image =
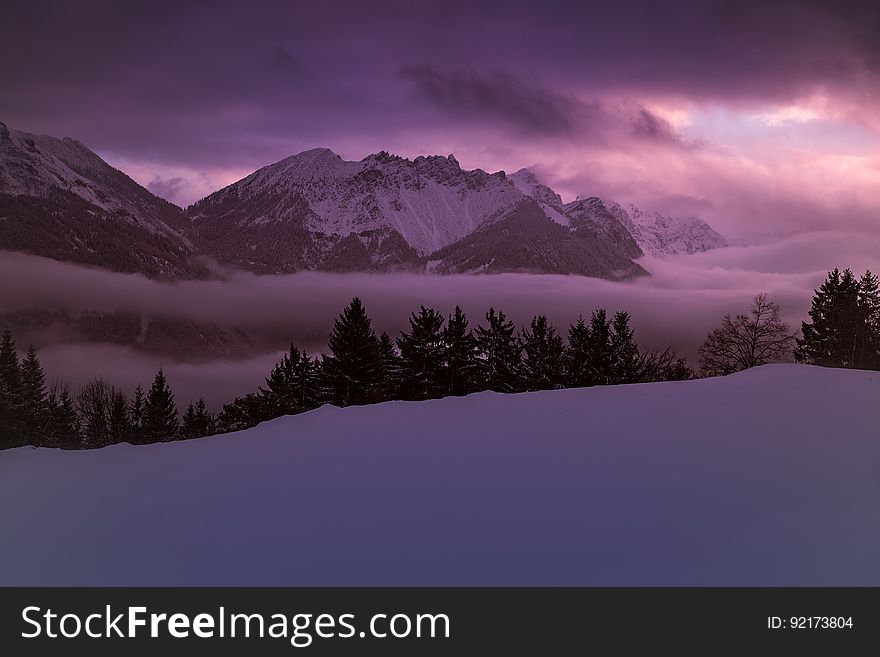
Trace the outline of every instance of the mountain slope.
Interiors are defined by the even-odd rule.
[[[1,585],[343,585],[517,585],[606,586],[880,585],[880,488],[877,484],[876,400],[880,394],[880,373],[797,366],[769,366],[726,377],[685,382],[601,387],[509,395],[489,393],[424,402],[396,402],[344,409],[329,407],[269,422],[245,432],[196,440],[75,452],[24,447],[0,452],[0,500],[0,526],[4,527]],[[741,408],[761,422],[742,417]]]
[[[601,200],[595,197],[590,197],[577,200],[563,206],[563,211],[571,218],[572,224],[581,230],[592,230],[597,231],[616,246],[622,253],[631,258],[641,257],[644,253],[630,231],[609,211]]]
[[[301,153],[266,167],[191,206],[187,211],[193,221],[201,250],[219,254],[232,264],[248,267],[263,259],[257,269],[289,271],[317,268],[336,268],[340,249],[353,249],[367,269],[384,269],[417,265],[420,257],[457,240],[511,211],[523,197],[499,174],[462,170],[454,157],[421,157],[409,160],[382,152],[355,162],[346,161],[328,149],[317,149]],[[274,247],[270,236],[285,232],[297,236],[283,245],[283,254],[266,253]],[[247,233],[245,244],[228,248],[231,234]],[[337,243],[353,235],[362,244],[357,248],[351,240],[340,248]]]
[[[76,141],[18,132],[0,123],[0,247],[159,278],[181,279],[208,275],[197,255],[260,274],[277,274],[311,270],[338,271],[429,271],[441,273],[526,271],[537,273],[566,273],[620,280],[648,274],[632,260],[648,253],[691,253],[724,244],[724,239],[699,219],[682,220],[643,213],[591,197],[564,204],[560,196],[525,168],[511,175],[463,169],[452,155],[406,159],[383,151],[353,163],[324,148],[309,150],[263,168],[194,204],[185,211],[155,196]]]
[[[533,273],[572,274],[618,280],[625,280],[647,275],[646,271],[623,254],[612,244],[589,228],[572,230],[549,219],[541,207],[534,201],[526,200],[505,218],[473,233],[456,243],[434,253],[429,257],[429,270],[438,273],[495,273],[515,271]]]
[[[573,220],[565,214],[560,197],[524,169],[508,178],[503,171],[491,175],[481,170],[463,170],[453,156],[420,157],[411,160],[381,152],[357,162],[346,161],[327,149],[313,149],[270,165],[191,206],[187,211],[193,221],[198,248],[232,265],[260,272],[287,272],[311,269],[350,271],[428,270],[439,273],[526,271],[537,273],[570,273],[620,280],[646,274],[619,245],[628,248],[623,235],[613,235],[587,219]],[[637,248],[629,248],[630,253],[641,255]]]
[[[136,272],[159,278],[178,278],[204,274],[203,270],[189,261],[191,246],[186,237],[188,222],[179,208],[153,195],[77,141],[19,132],[0,122],[0,246],[6,249],[29,252],[58,259],[106,267],[117,271]]]
[[[674,217],[663,215],[658,212],[646,212],[631,204],[626,208],[616,202],[608,202],[606,206],[609,212],[623,225],[645,252],[661,257],[672,255],[692,254],[728,246],[728,241],[705,221],[697,217]]]

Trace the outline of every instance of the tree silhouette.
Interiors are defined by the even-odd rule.
[[[785,362],[791,358],[794,339],[790,327],[780,317],[780,307],[765,294],[755,296],[748,314],[725,315],[720,326],[712,330],[699,348],[699,362],[702,373],[707,376],[719,376],[774,362]]]

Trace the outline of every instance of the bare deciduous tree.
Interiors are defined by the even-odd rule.
[[[720,326],[711,331],[699,349],[699,364],[703,374],[709,376],[724,375],[769,363],[791,361],[794,337],[789,325],[780,319],[780,306],[762,293],[754,297],[752,306],[748,314],[725,315]]]

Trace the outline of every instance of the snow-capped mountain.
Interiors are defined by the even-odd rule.
[[[174,278],[202,274],[201,268],[190,262],[191,245],[186,237],[188,221],[179,208],[155,196],[77,141],[16,131],[0,122],[0,247],[61,259],[97,265],[120,271],[138,272],[161,278]]]
[[[627,279],[647,273],[601,231],[584,221],[573,220],[563,211],[560,197],[525,170],[509,177],[504,174],[462,169],[452,155],[407,159],[380,151],[357,162],[347,161],[325,148],[303,152],[264,168],[191,206],[187,211],[194,224],[196,243],[202,252],[213,255],[230,264],[261,272],[280,272],[307,269],[352,270],[387,270],[401,267],[443,273],[521,271],[580,274],[613,279]]]
[[[725,240],[700,219],[675,219],[588,197],[568,203],[526,168],[510,175],[463,169],[452,155],[405,158],[382,152],[349,162],[327,149],[312,149],[265,167],[183,210],[153,195],[77,141],[15,131],[0,122],[0,247],[160,278],[187,278],[207,275],[196,256],[207,256],[227,265],[260,273],[286,273],[307,270],[352,271],[407,271],[447,273],[496,273],[512,271],[585,275],[621,281],[648,274],[634,259],[649,254],[691,253],[726,244]]]
[[[623,206],[614,202],[606,202],[606,208],[627,230],[646,253],[659,257],[673,255],[698,253],[730,245],[728,241],[705,221],[697,217],[674,217],[663,215],[658,212],[644,211],[633,205]]]
[[[420,257],[452,243],[513,209],[522,198],[501,174],[490,175],[481,170],[463,171],[453,157],[431,156],[409,160],[382,152],[369,156],[358,162],[346,161],[328,149],[314,149],[296,155],[264,168],[195,204],[188,210],[197,227],[211,244],[218,223],[236,229],[247,227],[252,234],[251,247],[258,244],[261,233],[280,225],[316,236],[314,248],[306,248],[304,259],[323,258],[321,241],[347,238],[351,235],[378,237],[380,241],[392,239],[409,246]]]

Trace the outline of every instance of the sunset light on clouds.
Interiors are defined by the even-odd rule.
[[[17,7],[6,25],[38,27],[66,62],[60,69],[46,47],[22,38],[22,28],[3,36],[0,51],[7,62],[19,57],[24,66],[3,68],[0,79],[19,93],[3,102],[3,119],[26,130],[74,136],[160,195],[184,206],[264,165],[309,148],[326,147],[354,161],[383,149],[405,156],[454,153],[463,167],[511,172],[528,165],[568,200],[580,194],[599,194],[668,211],[703,215],[730,234],[777,233],[838,227],[873,228],[880,205],[880,123],[877,119],[878,51],[872,35],[878,13],[866,3],[784,3],[674,2],[676,12],[652,2],[624,2],[600,7],[564,2],[539,10],[531,3],[398,3],[257,3],[245,13],[237,6],[157,3],[155,11],[142,6],[60,10],[47,17],[39,2]],[[65,88],[63,108],[49,99]]]

